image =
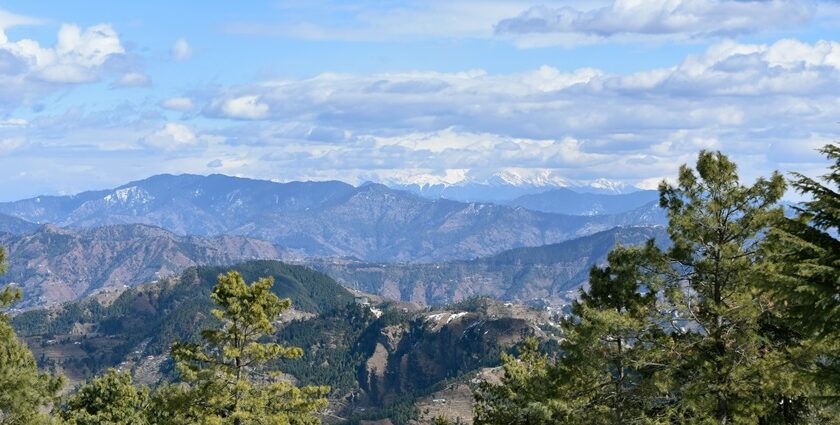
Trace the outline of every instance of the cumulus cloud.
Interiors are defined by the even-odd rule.
[[[606,39],[625,36],[643,36],[673,40],[720,36],[732,36],[799,25],[807,22],[813,18],[816,10],[815,2],[808,0],[632,0],[614,0],[608,6],[587,10],[581,10],[571,7],[554,8],[543,6],[534,6],[514,17],[501,20],[495,25],[495,33],[505,35],[563,34],[583,37],[575,40],[589,40]]]
[[[125,51],[117,34],[110,25],[96,25],[83,29],[76,25],[64,24],[58,31],[56,44],[52,47],[44,47],[34,40],[26,39],[11,41],[0,30],[0,108],[13,109],[38,97],[66,85],[97,82],[110,60],[124,55]],[[0,25],[9,17],[0,16]]]
[[[181,61],[189,58],[192,54],[192,49],[189,43],[184,39],[182,38],[177,40],[173,45],[171,51],[172,57],[177,61]]]
[[[803,146],[804,140],[825,140],[839,115],[840,43],[829,41],[808,42],[781,40],[771,44],[745,44],[721,41],[673,66],[623,74],[588,68],[566,71],[547,66],[515,74],[490,74],[481,70],[448,73],[413,72],[364,75],[324,74],[309,79],[273,81],[221,89],[201,113],[213,117],[259,120],[226,130],[229,142],[256,150],[267,149],[263,159],[279,169],[309,173],[312,167],[339,170],[331,177],[388,175],[400,170],[433,170],[438,176],[455,169],[496,170],[502,167],[550,169],[576,180],[600,178],[650,185],[649,179],[671,174],[679,164],[692,160],[698,149],[721,149],[750,163],[746,176],[754,176],[776,163],[783,146]],[[812,160],[817,156],[809,150],[796,161]]]
[[[184,148],[194,146],[198,143],[198,139],[194,131],[189,127],[185,125],[176,123],[166,123],[164,127],[141,139],[141,144],[158,150],[171,151],[179,150]]]
[[[359,184],[366,180],[410,182],[456,182],[466,179],[484,179],[502,172],[507,178],[549,179],[553,181],[634,185],[652,189],[663,177],[674,175],[679,165],[694,160],[699,149],[721,149],[740,162],[745,179],[765,174],[776,167],[818,173],[825,167],[812,148],[837,139],[836,121],[840,115],[840,43],[826,40],[808,43],[792,39],[757,45],[723,41],[669,66],[622,74],[593,68],[562,69],[546,66],[510,74],[466,70],[462,72],[395,72],[364,75],[327,73],[306,79],[285,79],[237,86],[214,86],[195,96],[164,99],[158,106],[181,112],[194,111],[202,116],[188,123],[168,123],[158,107],[86,113],[74,108],[63,115],[0,123],[0,141],[37,135],[44,144],[36,158],[34,143],[16,144],[13,156],[31,155],[27,168],[50,170],[65,160],[71,148],[56,149],[52,139],[71,147],[81,166],[120,171],[106,181],[119,183],[156,172],[206,172],[211,168],[229,174],[285,180],[339,179]],[[24,171],[18,162],[0,156],[0,165],[10,173]]]
[[[175,97],[164,100],[160,105],[162,108],[177,111],[184,112],[188,112],[194,109],[194,105],[191,99],[186,97]]]
[[[248,95],[224,99],[211,105],[210,111],[226,118],[252,120],[261,119],[268,116],[270,107],[267,103],[261,101],[260,96],[256,95]]]

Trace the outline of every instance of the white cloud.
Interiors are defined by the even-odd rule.
[[[672,66],[622,75],[589,68],[567,71],[545,66],[532,71],[503,75],[477,70],[450,73],[430,72],[385,73],[368,75],[324,74],[309,79],[272,81],[222,89],[202,112],[206,117],[259,119],[224,131],[232,146],[247,146],[254,152],[265,149],[262,159],[276,168],[312,176],[312,166],[335,170],[333,177],[359,178],[391,175],[402,168],[412,175],[446,175],[446,169],[486,173],[506,167],[556,170],[575,182],[606,178],[631,185],[648,178],[673,174],[681,163],[691,162],[699,149],[720,149],[747,162],[745,176],[765,175],[790,149],[812,139],[814,134],[830,134],[840,110],[840,61],[840,43],[830,41],[806,42],[782,40],[772,44],[742,44],[725,40]],[[812,161],[819,156],[809,150],[796,161]]]
[[[187,59],[192,55],[192,49],[189,43],[184,39],[182,38],[177,40],[173,45],[171,51],[172,55],[175,60],[180,61]]]
[[[634,186],[643,190],[657,190],[660,184],[664,181],[668,182],[670,184],[676,184],[676,179],[672,176],[662,176],[658,177],[654,177],[643,179],[639,181]]]
[[[69,110],[64,116],[40,116],[29,121],[0,125],[0,140],[21,137],[38,141],[16,147],[14,158],[27,154],[27,168],[0,156],[0,164],[11,174],[32,169],[54,170],[72,152],[82,166],[111,171],[116,176],[101,174],[115,183],[159,172],[208,172],[209,167],[224,173],[285,180],[320,179],[441,182],[456,182],[463,178],[488,178],[501,172],[509,178],[554,179],[575,183],[606,181],[652,189],[663,176],[674,176],[678,165],[695,160],[698,149],[720,149],[736,158],[747,180],[776,168],[820,171],[825,166],[812,148],[836,139],[840,92],[840,43],[829,41],[807,42],[783,40],[770,44],[747,44],[725,41],[668,66],[629,74],[589,68],[567,70],[546,66],[523,72],[502,75],[475,69],[458,72],[401,72],[360,75],[327,73],[310,78],[281,80],[203,90],[197,97],[164,99],[159,107],[183,112],[200,111],[203,116],[187,123],[164,123],[160,110],[141,107],[110,111]]]
[[[223,115],[228,118],[239,119],[261,119],[267,117],[270,109],[269,105],[261,101],[259,96],[253,95],[249,95],[223,100],[220,105],[220,110]]]
[[[29,121],[19,118],[8,118],[10,119],[0,120],[0,128],[20,128],[25,127],[29,125]]]
[[[194,105],[191,99],[186,97],[175,97],[164,100],[160,105],[160,106],[166,109],[183,112],[188,112],[194,109]]]
[[[729,36],[783,28],[804,24],[813,18],[817,8],[815,2],[810,0],[637,0],[615,0],[608,6],[582,10],[567,6],[555,8],[543,6],[534,6],[514,17],[500,20],[494,29],[499,35],[527,36],[560,34],[568,36],[552,39],[559,42],[573,43],[625,37],[636,40],[640,36],[652,39],[673,40],[686,40],[704,37]],[[539,42],[538,36],[529,42]]]
[[[42,20],[34,18],[16,14],[0,9],[0,42],[4,43],[8,41],[3,30],[17,26],[30,25],[38,25],[43,23]]]
[[[151,85],[151,81],[149,77],[145,74],[137,72],[131,72],[125,74],[119,79],[112,84],[112,87],[117,87],[121,88],[130,87],[147,87]]]
[[[188,147],[195,146],[199,141],[194,131],[189,127],[185,125],[176,123],[167,123],[164,127],[143,138],[140,142],[144,145],[156,149],[167,151],[173,151],[182,149]]]
[[[59,29],[56,44],[52,47],[41,46],[37,41],[26,39],[11,41],[4,34],[0,39],[0,86],[0,108],[13,109],[32,101],[64,85],[88,83],[98,81],[110,59],[124,55],[125,51],[117,34],[110,25],[96,25],[83,29],[75,25],[65,24]],[[8,17],[0,16],[0,24],[4,24],[3,20],[9,21]],[[10,22],[30,22],[19,20]]]

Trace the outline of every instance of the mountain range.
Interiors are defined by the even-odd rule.
[[[86,192],[71,196],[44,196],[13,202],[0,203],[0,213],[27,221],[76,228],[135,223],[155,225],[179,234],[205,236],[238,235],[267,241],[304,256],[346,256],[371,261],[437,262],[491,255],[507,249],[555,243],[619,226],[663,224],[666,219],[654,202],[620,214],[586,216],[549,213],[513,206],[425,198],[378,184],[368,184],[357,187],[339,182],[303,182],[279,183],[218,175],[159,175],[112,189]]]
[[[667,244],[669,239],[664,226],[650,227],[620,227],[560,243],[541,246],[512,249],[492,256],[466,261],[457,261],[427,264],[372,263],[332,258],[307,260],[306,265],[329,275],[348,287],[393,299],[424,304],[444,304],[476,296],[490,296],[500,300],[540,305],[561,305],[576,297],[578,289],[587,281],[590,267],[606,261],[607,254],[617,245],[640,245],[652,238],[662,245]]]
[[[628,187],[620,182],[604,179],[599,179],[587,182],[573,181],[558,175],[550,170],[517,170],[510,169],[497,172],[485,178],[469,175],[469,173],[458,173],[454,176],[437,177],[433,176],[421,176],[413,181],[392,181],[383,183],[394,189],[403,190],[431,199],[442,198],[464,202],[481,202],[506,203],[522,196],[537,194],[558,189],[566,189],[581,193],[612,195],[630,193],[638,189]],[[455,177],[454,181],[448,177]]]
[[[657,202],[659,198],[659,191],[638,191],[625,194],[614,194],[610,195],[591,193],[581,193],[565,188],[561,188],[544,192],[522,196],[506,203],[506,205],[521,207],[535,211],[573,215],[587,215],[622,214]]]
[[[156,280],[196,265],[223,265],[250,259],[282,259],[287,255],[268,242],[237,236],[222,236],[211,238],[195,236],[181,236],[160,228],[144,225],[114,225],[78,230],[61,228],[44,224],[31,233],[20,235],[6,233],[0,234],[0,245],[7,248],[9,260],[8,272],[0,277],[0,285],[13,283],[24,291],[24,301],[15,307],[26,308],[70,301],[101,291],[121,291],[127,287]]]

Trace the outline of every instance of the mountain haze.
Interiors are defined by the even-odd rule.
[[[508,205],[521,207],[536,211],[561,214],[584,215],[621,214],[642,207],[658,200],[659,196],[658,191],[640,191],[624,194],[616,194],[610,195],[591,193],[579,193],[569,189],[561,188],[540,193],[521,196],[507,203]]]
[[[285,254],[268,242],[237,236],[223,236],[212,238],[193,236],[181,236],[160,228],[136,224],[132,225],[116,225],[76,230],[60,228],[52,225],[44,225],[34,232],[26,235],[0,234],[0,246],[5,246],[8,252],[9,270],[0,279],[0,285],[13,282],[24,291],[24,302],[16,306],[24,308],[70,301],[95,292],[106,290],[121,290],[125,287],[152,281],[196,265],[224,265],[248,259],[279,259]]]
[[[558,242],[623,225],[662,224],[665,216],[649,206],[622,214],[585,217],[538,212],[523,208],[481,203],[467,203],[440,199],[432,200],[377,184],[368,184],[356,187],[340,182],[303,182],[279,183],[217,175],[159,175],[111,190],[86,192],[73,196],[47,196],[0,204],[0,212],[33,222],[47,222],[67,227],[89,227],[116,224],[140,223],[157,225],[177,233],[210,236],[233,234],[265,240],[308,256],[350,256],[366,260],[427,262],[475,258],[522,246],[536,246]]]
[[[466,261],[458,261],[430,264],[393,264],[371,263],[338,259],[311,260],[306,264],[333,277],[345,285],[366,292],[378,294],[388,298],[425,304],[443,304],[475,296],[490,296],[501,300],[537,304],[563,304],[576,296],[579,288],[587,281],[590,267],[605,262],[608,253],[617,245],[639,245],[652,238],[662,245],[668,242],[668,236],[664,227],[643,227],[616,228],[556,244],[512,249],[492,256]]]

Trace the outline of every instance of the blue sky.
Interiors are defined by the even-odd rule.
[[[838,139],[840,115],[840,3],[805,0],[736,1],[708,0],[520,1],[516,0],[368,1],[290,0],[286,1],[210,2],[3,1],[0,11],[0,200],[109,187],[160,173],[222,173],[282,181],[337,179],[352,182],[440,182],[479,181],[499,172],[585,185],[602,178],[645,189],[674,174],[680,163],[691,162],[699,149],[721,149],[740,162],[743,177],[750,179],[777,170],[819,174],[827,165],[813,149]]]

